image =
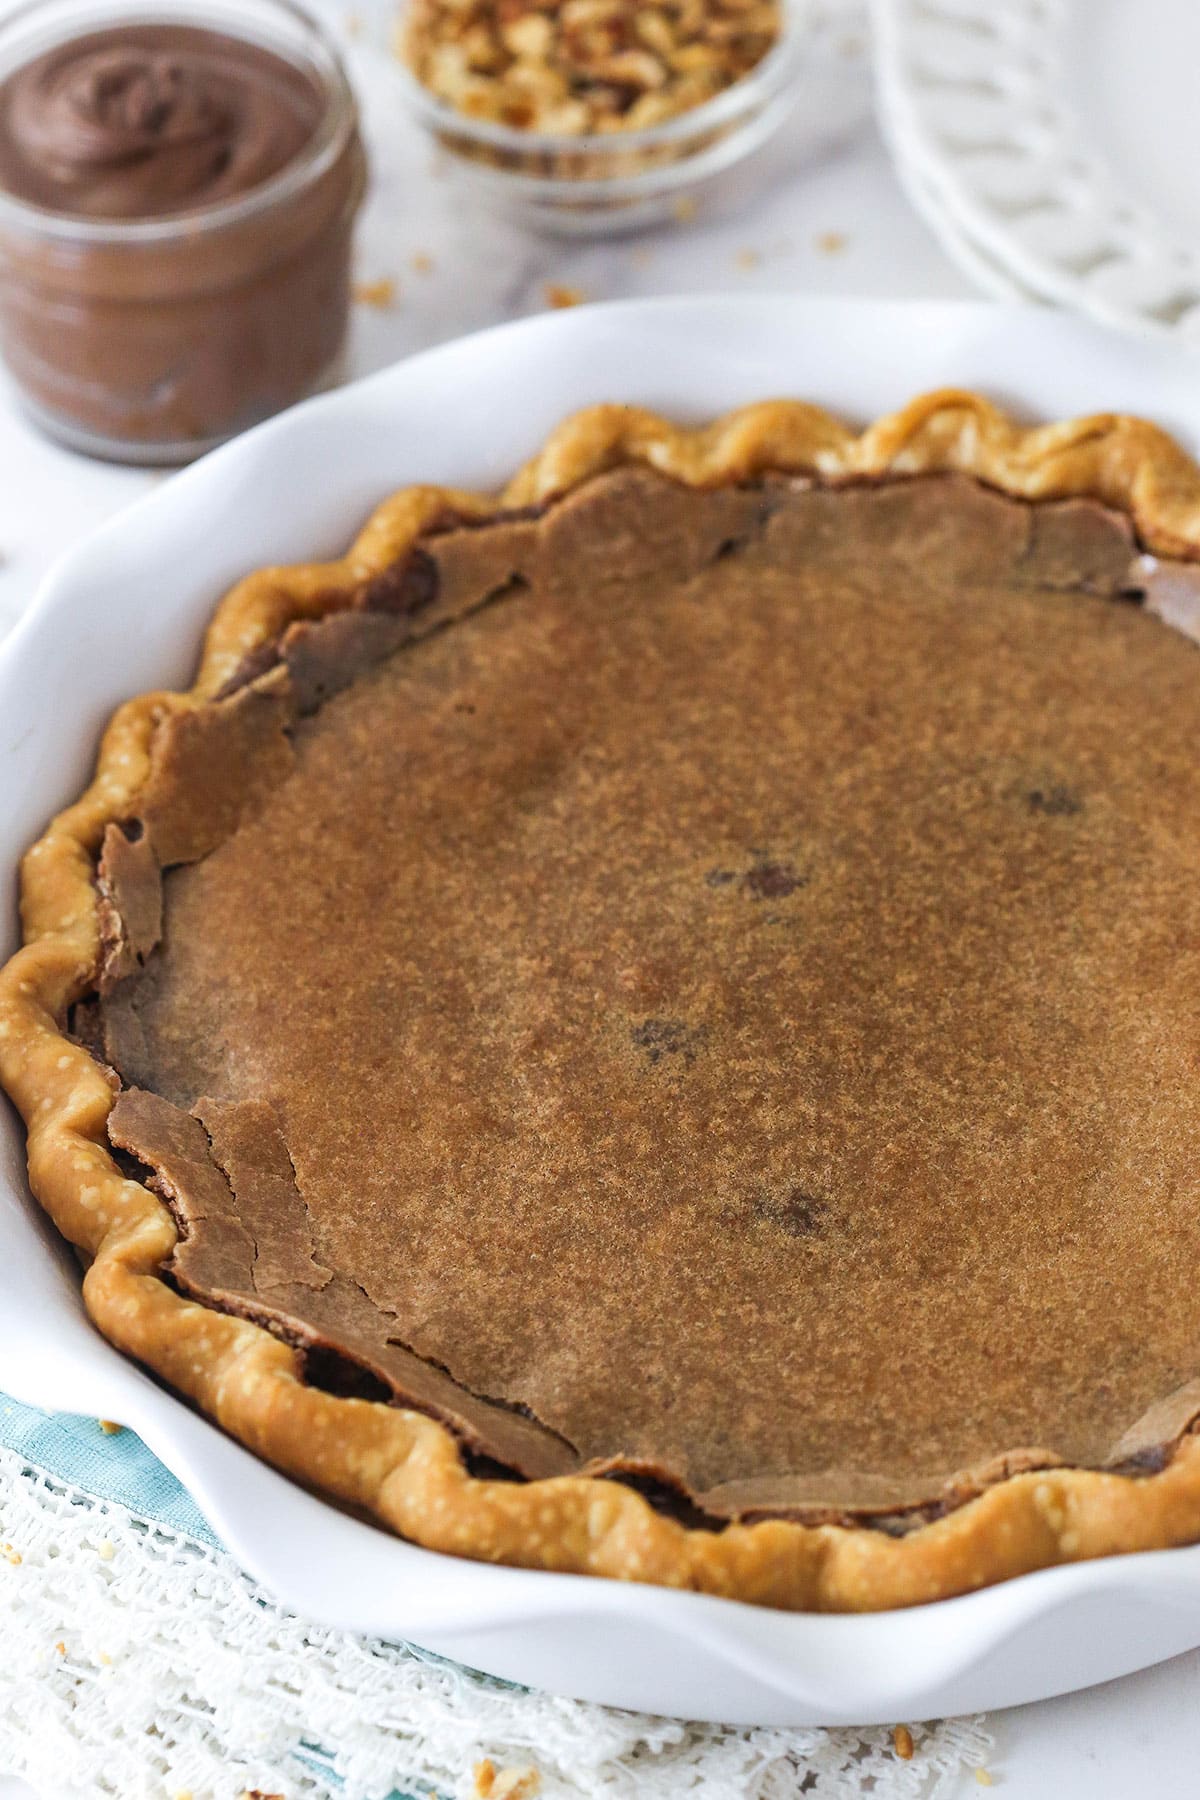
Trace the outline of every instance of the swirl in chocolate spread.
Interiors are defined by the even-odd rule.
[[[291,162],[314,137],[323,105],[316,84],[301,70],[260,45],[197,27],[130,24],[91,33],[54,47],[13,72],[0,85],[0,187],[22,200],[64,214],[105,219],[143,219],[174,214],[234,198],[260,185]]]

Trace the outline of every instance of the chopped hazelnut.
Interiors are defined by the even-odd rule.
[[[781,30],[780,0],[663,0],[649,8],[633,0],[567,0],[555,6],[534,6],[526,0],[411,0],[402,33],[402,52],[418,79],[440,99],[469,116],[543,133],[580,135],[624,129],[642,129],[695,107],[745,76],[772,48]]]

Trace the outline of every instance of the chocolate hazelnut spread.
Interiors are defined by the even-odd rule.
[[[19,16],[43,27],[24,61],[0,28],[0,340],[27,407],[50,432],[87,451],[147,461],[180,461],[300,398],[328,377],[342,345],[348,312],[350,235],[366,178],[354,103],[337,58],[319,29],[286,0],[270,0],[278,24],[277,45],[207,29],[179,0],[101,28],[47,43],[60,0],[48,0]]]
[[[0,85],[0,185],[19,198],[59,212],[103,218],[149,219],[246,193],[286,166],[313,137],[323,110],[322,96],[314,80],[270,51],[227,35],[181,25],[130,25],[96,32],[60,45],[17,70]]]

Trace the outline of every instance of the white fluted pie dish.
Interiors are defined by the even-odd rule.
[[[769,395],[801,395],[855,420],[879,416],[925,388],[968,385],[1031,417],[1059,418],[1108,407],[1152,416],[1194,451],[1200,441],[1200,371],[1159,345],[1125,342],[1059,316],[990,307],[715,299],[587,309],[501,328],[427,354],[272,422],[163,485],[62,561],[0,655],[0,851],[9,869],[52,811],[83,784],[100,724],[128,692],[184,681],[215,598],[248,568],[334,552],[383,493],[410,480],[476,488],[497,487],[565,415],[596,400],[626,400],[693,421]],[[55,1242],[24,1187],[22,1134],[6,1110],[0,1169],[0,1387],[29,1402],[116,1418],[136,1430],[190,1488],[233,1553],[292,1608],[350,1629],[406,1638],[498,1675],[613,1704],[724,1721],[862,1723],[968,1711],[1026,1701],[1105,1679],[1200,1644],[1200,1548],[1109,1559],[1024,1577],[958,1600],[864,1618],[793,1615],[659,1589],[480,1565],[419,1550],[339,1512],[273,1473],[108,1347],[84,1318],[75,1263]],[[17,928],[11,887],[5,924],[10,948]]]

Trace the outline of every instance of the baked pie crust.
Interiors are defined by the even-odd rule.
[[[296,627],[377,606],[379,640],[360,664],[405,640],[409,620],[448,624],[422,586],[423,557],[445,532],[510,526],[517,535],[562,502],[630,472],[615,504],[656,482],[690,493],[795,492],[952,475],[1023,502],[1096,501],[1126,518],[1131,552],[1152,559],[1200,560],[1200,472],[1179,447],[1148,423],[1112,415],[1023,431],[976,395],[948,391],[924,397],[857,436],[819,409],[787,401],[753,406],[694,432],[628,407],[598,407],[564,424],[498,500],[433,488],[406,489],[379,508],[342,561],[262,571],[241,582],[217,609],[191,692],[147,694],[122,706],[104,734],[94,783],[29,852],[22,868],[23,947],[0,973],[0,1078],[27,1122],[31,1187],[60,1230],[88,1258],[84,1302],[99,1328],[273,1464],[431,1548],[498,1562],[661,1583],[787,1608],[847,1611],[909,1606],[1053,1564],[1200,1538],[1200,1443],[1189,1429],[1200,1408],[1200,1382],[1175,1382],[1092,1467],[999,1441],[964,1472],[911,1475],[915,1487],[824,1475],[809,1486],[744,1480],[726,1446],[706,1446],[709,1479],[681,1484],[669,1458],[592,1455],[562,1464],[588,1472],[543,1473],[546,1431],[509,1402],[505,1455],[441,1394],[434,1356],[427,1390],[413,1377],[404,1390],[428,1411],[315,1386],[314,1331],[285,1333],[239,1313],[236,1286],[217,1305],[223,1187],[186,1195],[187,1132],[209,1138],[227,1175],[254,1140],[255,1178],[289,1184],[287,1158],[268,1168],[269,1115],[199,1099],[190,1113],[118,1079],[81,1023],[99,987],[102,1002],[138,973],[163,934],[159,867],[202,864],[281,776],[272,750],[298,684],[311,680],[308,711],[320,705],[320,680],[297,653],[284,671],[278,645]],[[745,872],[714,870],[712,884],[782,908],[801,876],[762,854]],[[758,1221],[795,1239],[816,1235],[826,1201],[800,1189],[757,1201]],[[694,1049],[679,1020],[647,1017],[634,1040],[648,1064],[686,1065]],[[203,739],[204,780],[187,763],[211,710],[247,694],[237,740]],[[1037,815],[1067,823],[1080,804],[1050,773],[1021,799]],[[1176,575],[1156,608],[1180,624],[1194,597]],[[318,1290],[330,1271],[312,1276],[284,1243],[289,1281]],[[980,505],[952,486],[932,490],[931,508]],[[170,786],[204,799],[182,813],[162,801]],[[204,1280],[187,1272],[208,1243],[218,1244]],[[687,1492],[639,1491],[639,1475]],[[860,1396],[848,1389],[843,1415],[853,1420]],[[129,1027],[114,1000],[109,1032]]]

